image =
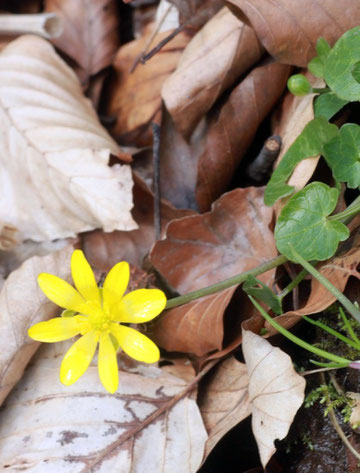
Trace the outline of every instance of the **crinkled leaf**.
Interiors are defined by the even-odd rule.
[[[280,215],[275,228],[275,237],[278,250],[292,261],[296,261],[292,253],[292,246],[306,261],[315,260],[321,261],[331,257],[335,252],[340,241],[347,239],[349,235],[349,231],[347,227],[340,222],[331,220],[327,218],[333,211],[336,205],[339,195],[339,191],[324,184],[319,182],[313,182],[293,196],[284,207]]]
[[[282,313],[282,305],[280,299],[273,293],[269,287],[253,276],[249,275],[243,286],[243,290],[248,294],[264,302],[274,313],[278,315]]]
[[[330,93],[323,94],[317,97],[314,103],[314,109],[315,117],[317,118],[322,116],[329,120],[342,108],[349,102],[340,98],[332,92],[328,92]]]
[[[265,190],[265,195],[264,200],[267,205],[271,206],[280,198],[289,195],[294,191],[294,187],[287,185],[286,182],[297,164],[302,160],[306,158],[313,157],[321,153],[324,145],[338,134],[338,129],[335,125],[331,124],[323,117],[319,117],[308,123],[284,156],[279,165],[275,170]]]
[[[337,136],[324,146],[324,155],[328,164],[331,168],[334,176],[338,181],[347,183],[348,187],[355,188],[360,185],[360,126],[353,124],[346,124],[341,128],[339,136]]]
[[[341,98],[350,101],[356,101],[360,100],[360,84],[353,75],[354,66],[356,68],[357,64],[360,60],[360,27],[357,26],[344,34],[337,42],[329,54],[326,60],[324,72],[324,77],[331,90]]]

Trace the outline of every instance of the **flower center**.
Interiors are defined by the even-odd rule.
[[[105,332],[109,331],[110,325],[110,319],[108,315],[102,311],[99,311],[98,313],[90,315],[89,317],[89,321],[92,328],[95,331]]]

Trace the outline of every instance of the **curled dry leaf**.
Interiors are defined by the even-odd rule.
[[[150,121],[158,121],[160,116],[161,100],[161,89],[166,78],[175,70],[182,52],[190,38],[185,32],[180,33],[168,43],[150,60],[144,65],[140,65],[131,73],[131,68],[136,60],[143,51],[153,31],[153,25],[149,25],[146,34],[139,39],[126,44],[119,49],[114,61],[114,65],[116,72],[116,78],[111,85],[108,114],[116,117],[116,123],[112,131],[114,135],[121,138],[122,142],[135,143],[139,146],[150,145],[152,137],[151,130],[149,126]],[[166,31],[155,36],[149,47],[153,47],[169,35],[171,31]]]
[[[64,31],[62,35],[58,38],[53,40],[53,44],[77,62],[82,69],[81,75],[87,81],[91,75],[95,75],[101,70],[111,64],[114,56],[119,44],[117,4],[115,0],[81,0],[75,2],[71,0],[45,0],[45,11],[57,13],[63,21]]]
[[[85,375],[69,388],[59,382],[59,367],[66,344],[42,346],[35,361],[8,400],[2,415],[0,464],[3,470],[14,471],[21,465],[21,471],[63,471],[74,473],[95,471],[103,473],[113,472],[122,473],[135,472],[196,473],[202,459],[207,435],[193,394],[192,385],[187,385],[185,381],[152,366],[142,366],[141,374],[122,372],[118,391],[113,395],[105,393],[98,378],[97,368],[91,365]]]
[[[277,255],[273,234],[269,228],[272,218],[272,210],[263,204],[263,189],[259,188],[237,189],[222,196],[214,205],[212,211],[205,214],[187,217],[171,222],[167,227],[166,238],[156,243],[150,255],[151,261],[156,270],[180,293],[185,293],[202,288],[255,267]],[[232,287],[221,292],[170,310],[154,322],[151,329],[152,335],[159,344],[169,351],[177,351],[192,352],[199,356],[203,355],[211,350],[219,350],[223,342],[223,314],[236,287]],[[272,270],[259,277],[264,283],[272,285],[274,275]]]
[[[42,257],[33,257],[29,259],[18,269],[12,272],[5,282],[0,294],[0,329],[1,337],[0,364],[0,405],[14,385],[19,381],[28,362],[40,344],[29,339],[27,335],[28,328],[33,324],[55,316],[59,308],[48,300],[38,287],[36,275],[42,272],[47,272],[55,274],[64,279],[68,279],[70,275],[70,258],[73,248],[69,246],[61,250]]]
[[[0,149],[0,170],[2,177],[0,219],[17,227],[24,238],[39,241],[73,236],[79,232],[101,227],[106,231],[135,229],[136,225],[131,216],[132,199],[131,195],[132,181],[130,167],[117,165],[111,168],[107,166],[111,152],[129,162],[131,156],[122,152],[100,124],[90,102],[83,96],[79,82],[73,72],[60,58],[49,43],[35,36],[21,36],[0,53],[0,107],[2,139]]]
[[[249,380],[246,365],[240,362],[231,356],[225,360],[213,370],[208,379],[201,387],[199,399],[199,404],[204,423],[209,435],[206,445],[205,452],[206,457],[222,437],[232,428],[251,414],[251,408],[249,404],[248,387]]]
[[[270,111],[284,90],[290,70],[289,66],[271,62],[256,68],[233,90],[228,99],[222,107],[218,116],[214,116],[209,126],[205,148],[198,161],[198,168],[196,192],[196,197],[200,211],[208,211],[211,203],[221,195],[227,188],[233,176],[234,172],[252,141],[259,125]]]
[[[340,2],[336,0],[301,0],[277,0],[276,2],[265,0],[227,0],[228,5],[237,16],[251,24],[260,40],[269,53],[279,62],[305,67],[311,58],[316,56],[315,44],[318,38],[323,37],[332,44],[346,31],[358,25],[360,21],[360,3],[356,0],[344,0]]]
[[[134,208],[133,212],[134,218],[139,225],[138,229],[130,231],[117,231],[109,233],[105,233],[99,229],[82,235],[82,247],[88,259],[92,266],[102,271],[108,271],[119,261],[125,260],[134,265],[142,266],[144,257],[148,254],[155,241],[154,216],[154,202],[153,195],[139,176],[134,173]],[[165,201],[162,201],[161,206],[162,232],[164,232],[166,225],[169,221],[183,217],[192,214],[194,212],[175,209]]]
[[[267,341],[261,337],[249,331],[244,330],[242,347],[249,378],[249,396],[252,412],[252,429],[257,442],[262,465],[264,468],[276,450],[273,442],[277,439],[282,440],[286,435],[297,411],[300,407],[304,399],[305,379],[294,371],[291,358],[279,349],[274,347]]]
[[[179,11],[181,24],[187,20],[191,19],[189,26],[192,28],[199,28],[203,25],[217,13],[224,5],[224,0],[167,0],[175,6]]]
[[[183,52],[176,70],[165,82],[162,89],[162,96],[168,110],[171,114],[177,128],[187,139],[201,118],[211,107],[224,90],[228,88],[261,57],[263,50],[253,30],[235,17],[227,8],[223,8],[194,36]]]
[[[360,230],[359,228],[352,233],[349,239],[340,244],[339,248],[335,256],[320,264],[317,268],[323,276],[327,278],[337,289],[343,292],[350,276],[360,279],[360,273],[356,270],[360,263]],[[308,300],[304,306],[297,310],[287,312],[276,318],[276,321],[286,328],[290,328],[304,315],[321,312],[331,305],[337,299],[319,282],[313,278],[311,282],[311,292]],[[274,332],[273,328],[267,325],[270,333]]]

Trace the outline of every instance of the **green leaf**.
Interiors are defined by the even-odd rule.
[[[327,56],[324,69],[324,77],[326,82],[334,93],[344,100],[351,101],[360,101],[360,83],[355,79],[353,74],[354,68],[360,60],[360,27],[357,26],[344,34],[337,42]]]
[[[360,83],[360,62],[358,62],[354,64],[352,71],[352,75],[355,80],[359,83]]]
[[[353,188],[360,186],[360,126],[353,124],[345,124],[341,129],[339,135],[327,143],[324,147],[324,156],[328,164],[331,168],[334,176],[338,181],[347,183],[348,187]]]
[[[278,166],[273,173],[271,178],[265,190],[264,200],[266,205],[271,206],[280,198],[289,195],[294,192],[294,187],[286,184],[286,182],[291,175],[296,165],[304,159],[316,156],[322,153],[323,145],[325,144],[337,135],[339,131],[336,125],[331,124],[323,117],[319,117],[309,122],[285,154]]]
[[[324,184],[319,182],[313,182],[294,195],[284,207],[278,219],[275,229],[275,237],[278,250],[290,260],[296,262],[292,249],[292,247],[307,261],[315,260],[320,261],[330,258],[335,252],[340,241],[343,241],[348,238],[349,232],[348,228],[340,222],[331,220],[327,218],[333,211],[336,205],[338,199],[339,191]]]
[[[311,60],[308,65],[308,68],[313,75],[320,78],[324,78],[324,67],[326,59],[331,49],[330,45],[327,42],[324,38],[319,38],[316,45],[316,48],[318,55]]]
[[[243,285],[243,290],[248,294],[254,297],[259,300],[263,301],[276,315],[282,314],[282,305],[279,297],[274,294],[269,287],[253,276],[249,275]]]
[[[343,100],[333,93],[329,92],[321,95],[316,98],[314,104],[314,112],[315,118],[322,116],[329,120],[342,108],[349,102],[344,100]]]

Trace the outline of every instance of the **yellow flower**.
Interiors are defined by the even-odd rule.
[[[125,262],[117,263],[109,272],[104,282],[102,289],[98,288],[93,272],[82,251],[74,250],[71,260],[71,272],[76,289],[60,278],[51,274],[43,273],[38,276],[39,286],[48,298],[61,307],[77,313],[77,315],[54,318],[34,325],[28,331],[29,336],[34,340],[51,343],[66,340],[80,334],[82,335],[70,348],[65,355],[60,368],[60,381],[66,385],[71,385],[85,373],[94,355],[99,341],[98,366],[100,380],[107,391],[114,393],[118,386],[118,367],[116,353],[116,348],[121,347],[126,354],[138,361],[153,363],[159,360],[159,349],[149,338],[130,327],[119,324],[122,323],[143,323],[151,320],[162,312],[166,304],[165,294],[157,289],[139,289],[124,295],[130,276],[129,264]]]

